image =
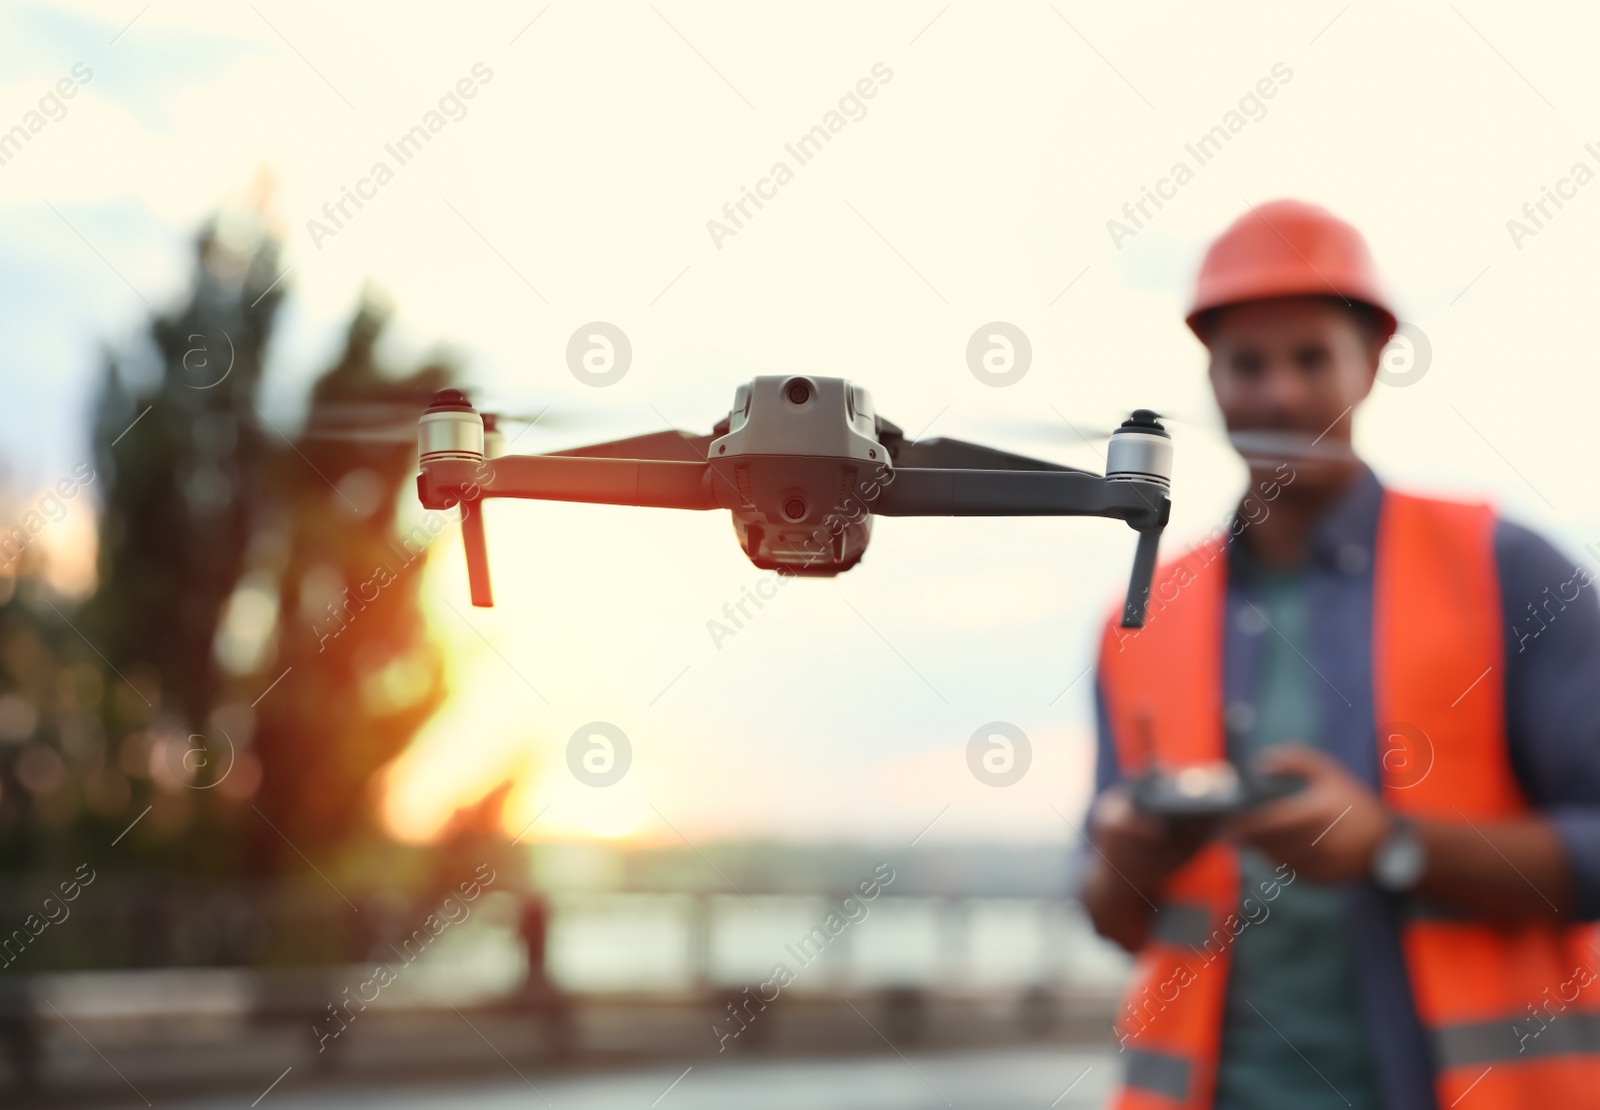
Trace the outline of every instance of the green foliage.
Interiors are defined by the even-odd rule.
[[[418,604],[422,558],[405,559],[397,508],[413,501],[414,433],[396,435],[453,376],[443,364],[396,375],[374,353],[387,314],[368,299],[355,313],[339,360],[315,381],[305,429],[262,414],[263,368],[284,283],[279,247],[253,213],[231,213],[198,236],[195,286],[181,310],[151,321],[149,351],[110,355],[92,429],[94,491],[102,506],[97,590],[79,607],[49,591],[31,548],[13,563],[14,580],[0,580],[0,874],[43,876],[87,861],[101,872],[200,883],[226,876],[323,884],[310,865],[333,874],[383,849],[372,821],[374,773],[400,753],[444,697],[441,660],[427,639]],[[361,431],[370,424],[378,435],[327,439],[324,430]],[[375,597],[369,584],[380,565],[389,573]]]

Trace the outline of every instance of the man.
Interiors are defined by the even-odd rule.
[[[1099,763],[1082,897],[1098,931],[1139,957],[1115,1030],[1127,1068],[1120,1108],[1463,1110],[1600,1104],[1600,954],[1590,922],[1600,918],[1600,622],[1588,572],[1486,507],[1407,496],[1386,489],[1350,449],[1353,411],[1372,389],[1382,349],[1397,327],[1360,234],[1321,208],[1285,200],[1252,208],[1209,249],[1187,322],[1210,351],[1210,381],[1227,426],[1250,466],[1251,490],[1226,533],[1158,570],[1146,627],[1136,633],[1107,623],[1098,664]],[[1227,758],[1240,767],[1299,776],[1303,789],[1217,821],[1165,821],[1135,811],[1123,782],[1153,765],[1168,769]]]

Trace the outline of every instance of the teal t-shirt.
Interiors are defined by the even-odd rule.
[[[1242,930],[1232,941],[1215,1110],[1379,1110],[1382,1106],[1361,1015],[1354,961],[1346,933],[1344,897],[1340,887],[1317,884],[1282,867],[1253,849],[1240,852]],[[1257,633],[1262,639],[1253,721],[1237,721],[1229,733],[1233,758],[1243,761],[1264,747],[1292,741],[1319,746],[1318,678],[1309,661],[1308,610],[1304,579],[1297,571],[1257,567],[1250,574],[1262,585],[1256,613],[1244,609],[1245,616],[1260,622]]]

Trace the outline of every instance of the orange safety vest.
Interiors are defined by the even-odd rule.
[[[1488,823],[1531,812],[1509,761],[1504,722],[1502,611],[1493,549],[1494,513],[1488,508],[1384,491],[1374,557],[1373,679],[1375,740],[1397,721],[1419,728],[1431,747],[1431,768],[1416,781],[1383,783],[1384,803],[1399,813],[1425,819]],[[1600,1104],[1600,988],[1593,926],[1544,920],[1508,925],[1475,920],[1409,899],[1401,939],[1415,1005],[1430,1042],[1439,1105],[1467,1110]],[[1242,929],[1236,849],[1215,840],[1166,880],[1116,1026],[1128,1072],[1117,1106],[1123,1110],[1207,1110],[1213,1101],[1232,936]],[[1155,580],[1145,629],[1125,630],[1108,620],[1099,656],[1100,682],[1123,776],[1139,773],[1153,748],[1156,760],[1167,767],[1224,758],[1222,671],[1226,576],[1223,541],[1214,541],[1165,564]]]

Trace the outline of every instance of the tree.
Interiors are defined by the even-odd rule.
[[[265,484],[276,448],[260,420],[257,399],[266,347],[283,286],[272,287],[279,261],[278,244],[259,227],[235,218],[227,236],[213,223],[198,236],[196,285],[188,304],[177,315],[153,320],[150,333],[159,363],[159,377],[142,388],[130,359],[110,358],[93,434],[103,499],[98,591],[85,608],[86,631],[155,713],[166,712],[188,724],[203,723],[218,702],[224,679],[213,649],[219,618],[239,579],[246,548],[269,494]]]
[[[314,386],[307,434],[279,459],[274,485],[284,562],[279,581],[277,651],[268,672],[284,682],[260,703],[258,742],[264,773],[258,805],[289,841],[309,853],[307,845],[328,846],[369,829],[368,783],[377,770],[398,755],[443,699],[443,666],[438,651],[427,641],[419,607],[420,571],[432,533],[423,528],[402,533],[397,512],[402,497],[414,504],[415,424],[432,393],[449,383],[452,374],[444,365],[431,365],[403,378],[381,369],[373,352],[386,320],[386,311],[368,299],[351,324],[343,357]],[[266,858],[280,858],[290,850],[281,838],[258,839]],[[392,442],[383,431],[397,424],[405,438]]]
[[[415,418],[452,371],[437,363],[403,376],[380,365],[374,351],[388,314],[368,295],[354,314],[344,352],[313,386],[305,432],[263,415],[259,391],[277,307],[284,295],[279,246],[257,211],[223,213],[197,236],[195,287],[181,310],[151,321],[149,351],[109,355],[92,432],[101,514],[98,588],[78,610],[33,589],[34,605],[0,610],[0,733],[5,732],[7,706],[39,714],[69,666],[76,682],[95,686],[87,711],[93,736],[76,754],[51,730],[39,734],[66,769],[60,789],[70,796],[82,841],[110,868],[189,876],[306,873],[305,857],[327,860],[372,831],[369,780],[405,746],[443,698],[442,666],[419,611],[420,553],[408,557],[396,510],[413,492]],[[1,742],[0,845],[12,819],[20,837],[48,807],[18,781]],[[403,436],[326,438],[323,431],[363,432],[374,421],[413,429]],[[104,846],[148,806],[150,811],[112,853]],[[55,670],[28,662],[47,656]]]

